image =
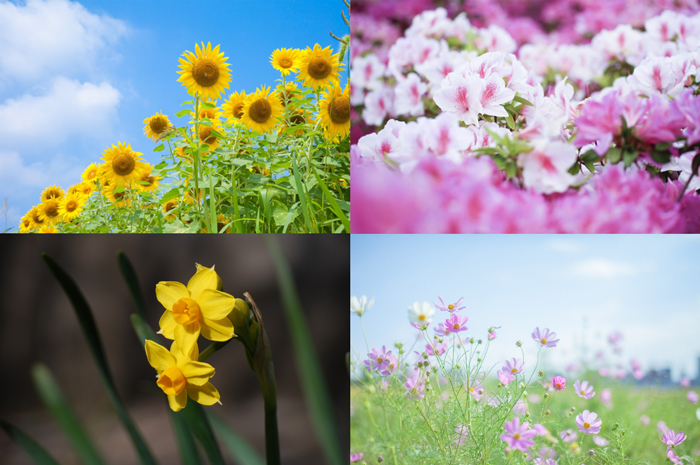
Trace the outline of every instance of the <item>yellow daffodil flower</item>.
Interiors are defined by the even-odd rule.
[[[166,310],[159,322],[160,328],[159,334],[169,339],[174,339],[182,347],[190,347],[195,344],[200,333],[204,338],[214,341],[226,341],[235,336],[233,325],[227,317],[235,305],[235,297],[221,291],[223,286],[220,278],[213,268],[208,268],[197,264],[197,271],[186,286],[178,282],[159,282],[156,287],[156,297]]]
[[[145,349],[149,363],[158,373],[158,379],[157,384],[168,397],[169,404],[172,410],[177,412],[186,406],[188,396],[198,403],[205,405],[212,405],[220,401],[220,394],[209,380],[215,373],[215,369],[209,364],[197,361],[199,354],[197,343],[188,348],[184,346],[179,346],[177,341],[173,342],[169,351],[164,347],[150,340],[146,340]]]

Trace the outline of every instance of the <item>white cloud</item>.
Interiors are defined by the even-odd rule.
[[[574,264],[572,272],[576,275],[586,277],[609,278],[633,275],[638,273],[641,270],[628,263],[615,261],[599,258],[590,258]]]
[[[107,82],[97,85],[90,83],[84,83],[60,77],[55,79],[46,95],[36,96],[26,94],[17,99],[10,99],[0,106],[0,140],[5,148],[28,148],[55,146],[76,134],[82,138],[103,135],[112,131],[111,125],[116,118],[116,110],[121,97],[120,92]]]
[[[581,249],[578,243],[572,241],[557,239],[548,242],[548,248],[554,251],[565,252],[575,252]]]
[[[35,192],[37,187],[41,189],[54,184],[60,185],[65,188],[78,182],[84,166],[78,163],[76,159],[59,154],[51,156],[47,161],[27,162],[16,152],[0,152],[0,201],[5,197],[14,198],[23,196],[30,192]],[[39,196],[33,201],[38,202]]]
[[[82,5],[64,0],[28,0],[25,5],[19,5],[9,2],[0,3],[0,73],[3,79],[37,79],[52,71],[64,74],[70,69],[74,72],[89,69],[95,64],[95,58],[110,45],[126,34],[127,28],[124,22],[107,16],[96,15],[86,10]]]

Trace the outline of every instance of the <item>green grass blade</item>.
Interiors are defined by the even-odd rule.
[[[335,198],[331,193],[325,184],[315,168],[311,167],[313,173],[319,185],[326,196],[335,214],[339,218],[343,225],[347,233],[350,233],[350,222],[340,207]]]
[[[9,435],[12,440],[27,453],[36,465],[60,465],[45,449],[28,435],[12,424],[4,420],[0,419],[0,427]]]
[[[146,321],[145,300],[134,269],[130,261],[124,253],[123,251],[117,251],[117,259],[120,270],[132,296],[138,312],[142,319]]]
[[[285,312],[294,349],[298,372],[299,371],[306,402],[310,410],[315,428],[328,463],[336,465],[341,465],[348,462],[343,456],[331,402],[322,373],[318,359],[311,341],[313,340],[305,320],[297,294],[293,277],[283,253],[276,240],[272,237],[265,237],[266,242],[274,261],[276,269]]]
[[[43,364],[37,363],[32,368],[32,376],[35,386],[41,399],[63,431],[83,464],[88,465],[103,465],[105,462],[63,395],[60,388],[47,367]]]
[[[188,424],[184,417],[173,412],[168,405],[168,409],[173,420],[175,431],[184,465],[198,465],[201,463],[193,436]],[[160,340],[148,323],[143,320],[139,314],[131,314],[131,320],[132,324],[142,349],[145,344],[145,340],[150,340],[160,344]]]
[[[313,231],[307,205],[305,192],[302,187],[301,180],[299,179],[297,162],[296,157],[296,151],[292,149],[293,175],[294,180],[296,187],[297,193],[301,202],[302,210],[307,228],[307,232]]]
[[[120,420],[126,429],[134,444],[141,462],[145,465],[155,465],[156,462],[118,395],[107,361],[98,331],[90,308],[82,293],[72,278],[48,255],[44,254],[42,256],[70,300],[97,366],[99,373],[111,402]]]
[[[224,465],[224,460],[213,433],[211,426],[200,405],[191,399],[189,399],[185,408],[173,414],[184,416],[189,424],[192,431],[202,446],[209,460],[212,465]]]
[[[241,465],[265,465],[264,459],[248,442],[245,438],[244,438],[222,419],[216,415],[212,414],[207,414],[214,430],[225,448],[229,453],[235,462]]]

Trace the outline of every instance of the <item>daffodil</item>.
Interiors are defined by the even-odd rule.
[[[197,271],[186,286],[178,282],[159,282],[156,287],[156,297],[166,310],[159,322],[160,328],[159,333],[170,339],[174,339],[183,347],[188,347],[195,343],[200,333],[204,338],[214,341],[226,341],[235,336],[233,325],[227,317],[235,305],[235,297],[221,291],[223,286],[220,278],[213,268],[208,268],[197,264]]]
[[[215,373],[215,369],[209,364],[198,361],[199,353],[196,342],[191,346],[179,346],[177,341],[173,342],[169,351],[164,347],[150,340],[146,340],[145,349],[149,364],[158,371],[157,384],[168,397],[169,404],[172,410],[177,412],[186,406],[188,397],[203,405],[212,405],[220,401],[220,394],[209,380]]]

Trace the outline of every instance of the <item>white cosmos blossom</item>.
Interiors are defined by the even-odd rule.
[[[374,305],[374,296],[368,301],[366,296],[362,295],[359,299],[355,296],[351,296],[351,312],[357,314],[361,316]]]
[[[436,311],[432,304],[425,301],[421,302],[415,301],[413,305],[409,307],[408,311],[409,317],[410,322],[419,325],[428,324],[432,322],[432,318]]]

